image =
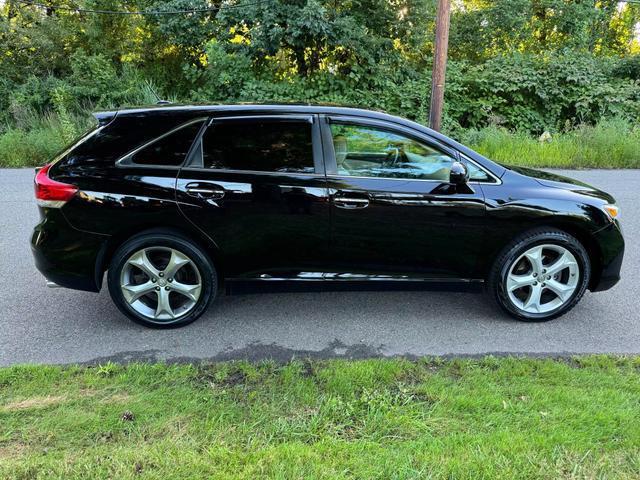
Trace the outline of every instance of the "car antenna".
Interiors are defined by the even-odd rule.
[[[147,86],[151,93],[155,96],[157,101],[156,102],[157,105],[162,105],[171,104],[171,102],[167,100],[162,99],[157,93],[152,84],[147,80],[145,80],[145,82]]]

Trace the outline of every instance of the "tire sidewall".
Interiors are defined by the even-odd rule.
[[[174,328],[186,325],[196,320],[208,307],[216,295],[218,283],[216,270],[207,254],[199,247],[185,238],[169,234],[153,233],[138,236],[131,239],[122,245],[114,254],[107,276],[109,292],[118,309],[133,321],[145,326],[155,328]],[[149,247],[168,247],[178,250],[188,256],[194,263],[200,274],[202,285],[201,294],[195,306],[187,314],[169,322],[155,321],[136,312],[125,300],[120,287],[120,279],[122,270],[127,260],[134,252]]]
[[[491,286],[497,303],[503,310],[522,321],[537,322],[547,321],[564,314],[576,305],[586,290],[591,272],[588,254],[580,242],[573,237],[561,231],[546,230],[539,232],[533,232],[525,238],[516,242],[499,257],[500,263],[494,272]],[[525,252],[533,247],[544,244],[549,245],[557,245],[567,249],[574,255],[579,267],[579,280],[576,288],[569,300],[559,307],[548,312],[540,313],[528,313],[513,305],[505,288],[507,277],[515,261]]]

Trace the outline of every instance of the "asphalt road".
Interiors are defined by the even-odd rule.
[[[293,357],[346,357],[501,354],[564,355],[575,353],[640,353],[640,250],[637,241],[640,235],[640,171],[582,171],[560,172],[612,192],[620,205],[627,244],[622,281],[612,290],[595,294],[587,293],[579,305],[567,315],[550,323],[530,324],[516,322],[492,309],[481,294],[433,292],[341,292],[248,294],[221,298],[198,322],[181,329],[165,331],[147,329],[130,322],[112,305],[106,288],[99,294],[46,288],[44,279],[34,267],[29,247],[30,233],[38,218],[32,188],[33,170],[0,170],[0,365],[28,363],[100,363],[108,361],[161,360],[289,359]]]

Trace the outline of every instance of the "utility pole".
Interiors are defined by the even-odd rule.
[[[439,131],[441,127],[442,114],[443,106],[446,68],[450,19],[450,0],[438,0],[435,37],[435,46],[432,75],[432,85],[430,109],[429,121],[430,127],[434,130]]]

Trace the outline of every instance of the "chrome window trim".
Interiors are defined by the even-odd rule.
[[[189,171],[216,172],[222,173],[237,174],[250,174],[257,175],[255,174],[278,176],[297,176],[312,177],[325,178],[328,176],[324,174],[312,173],[284,172],[261,171],[251,170],[220,169],[187,166],[182,168],[182,170]]]

